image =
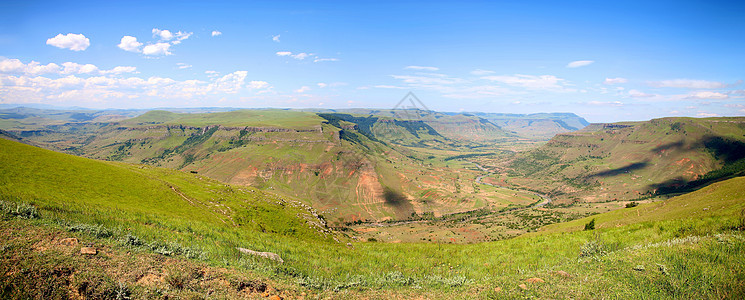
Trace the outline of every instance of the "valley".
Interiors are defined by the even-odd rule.
[[[582,129],[560,133],[546,142],[541,135],[509,130],[475,114],[460,115],[408,110],[409,119],[400,119],[400,112],[387,110],[313,111],[268,109],[180,113],[161,110],[132,115],[100,115],[81,122],[79,113],[2,111],[1,188],[5,242],[2,249],[17,249],[4,256],[3,282],[28,285],[34,275],[22,275],[10,262],[39,262],[32,269],[38,274],[55,274],[57,265],[46,259],[65,261],[71,274],[93,274],[89,281],[54,275],[58,283],[91,297],[119,289],[112,279],[128,282],[125,292],[142,297],[190,297],[204,292],[225,297],[342,298],[372,297],[487,298],[572,295],[579,298],[593,298],[608,290],[631,297],[654,295],[672,299],[683,294],[706,298],[741,295],[745,290],[738,279],[745,271],[738,267],[726,275],[718,270],[742,259],[742,182],[745,121],[741,118],[667,118],[633,123],[591,124]],[[71,250],[57,245],[69,235],[101,250],[100,260],[121,260],[122,251],[137,253],[150,267],[134,272],[69,258]],[[282,263],[239,253],[238,248],[268,251],[281,257]],[[695,285],[681,291],[681,284],[707,277],[717,290]],[[709,262],[706,253],[727,253],[725,261]],[[166,256],[174,267],[164,268],[149,261]],[[635,272],[637,265],[658,266],[662,271]],[[223,278],[228,289],[198,273]],[[645,283],[634,291],[621,288],[624,284],[637,284],[641,278]],[[531,277],[550,283],[520,286]],[[188,269],[191,275],[176,277],[175,268]],[[45,241],[33,236],[33,231],[45,231]],[[94,289],[80,290],[80,285],[98,283]],[[535,131],[550,132],[541,121]],[[82,273],[83,263],[95,273]],[[582,230],[591,221],[594,230]]]

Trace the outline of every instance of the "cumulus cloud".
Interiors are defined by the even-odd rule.
[[[210,90],[219,92],[228,93],[236,93],[243,87],[248,71],[236,71],[226,75],[216,80],[210,86]]]
[[[67,49],[75,51],[82,51],[86,49],[90,46],[90,40],[82,34],[75,34],[69,33],[65,35],[59,34],[56,36],[47,40],[45,44],[53,46],[63,49]]]
[[[0,73],[32,75],[55,74],[59,75],[78,74],[109,74],[136,73],[136,67],[118,66],[111,70],[101,70],[96,66],[92,64],[81,64],[70,62],[66,62],[59,65],[55,63],[44,64],[34,61],[32,61],[26,64],[17,59],[0,58]]]
[[[709,89],[724,88],[728,86],[727,84],[720,82],[709,81],[703,80],[679,79],[672,80],[665,80],[661,81],[649,82],[649,85],[656,87],[686,88],[691,89]]]
[[[66,62],[62,64],[63,68],[62,73],[65,74],[87,74],[91,73],[98,72],[98,68],[94,65],[90,64],[84,64],[84,65],[71,62]]]
[[[128,77],[124,78],[103,76],[80,77],[73,75],[57,78],[50,78],[41,76],[13,75],[0,74],[0,98],[3,102],[12,103],[21,103],[46,99],[72,100],[89,102],[111,97],[127,99],[145,97],[156,97],[160,99],[183,99],[214,94],[229,94],[236,93],[245,88],[253,90],[262,89],[271,89],[270,85],[264,81],[251,81],[247,86],[245,82],[247,75],[247,71],[237,71],[207,82],[198,80],[190,80],[178,81],[170,78],[158,77],[150,77],[146,79],[135,77]]]
[[[173,54],[169,51],[171,44],[167,43],[155,43],[157,44],[153,44],[145,46],[142,51],[143,54],[151,56],[160,55],[171,55]]]
[[[320,88],[324,88],[328,86],[328,84],[326,83],[317,83],[318,87]]]
[[[161,30],[157,28],[153,28],[152,30],[153,36],[154,38],[158,38],[163,41],[168,41],[174,38],[174,35],[168,30]]]
[[[129,66],[118,66],[110,70],[102,71],[100,72],[103,74],[116,74],[133,73],[137,73],[136,68],[137,67]]]
[[[567,64],[566,67],[571,68],[576,68],[586,66],[591,64],[595,62],[591,60],[581,60],[579,61],[574,61]]]
[[[302,60],[312,55],[313,54],[303,53],[305,52],[294,54],[289,51],[279,51],[281,52],[276,52],[276,55],[279,56],[288,56],[298,60]]]
[[[279,44],[280,40],[280,36],[279,34],[275,36],[272,36],[272,40],[275,42],[278,42]]]
[[[180,69],[187,69],[192,67],[193,66],[185,63],[177,63],[177,67]]]
[[[480,77],[483,79],[503,83],[508,85],[522,87],[532,89],[560,89],[564,88],[559,84],[565,80],[552,75],[540,75],[540,76],[516,74],[512,76],[490,76]]]
[[[162,30],[157,28],[153,28],[152,31],[153,36],[156,40],[156,42],[151,42],[140,49],[144,45],[140,41],[139,43],[136,37],[130,36],[123,36],[118,47],[126,51],[140,53],[150,56],[173,55],[169,48],[173,45],[178,45],[184,40],[189,38],[192,34],[192,32],[185,32],[179,31],[175,33],[169,30]]]
[[[718,117],[719,115],[715,113],[703,112],[699,112],[697,115],[697,116],[702,117]]]
[[[222,35],[222,32],[215,30],[216,31],[212,31],[211,36],[214,37]]]
[[[616,78],[606,78],[604,82],[604,84],[610,85],[617,84],[627,83],[629,81],[625,78],[618,77]]]
[[[118,47],[126,51],[133,52],[140,52],[140,48],[143,44],[137,41],[137,38],[132,36],[123,36],[121,40],[120,44],[118,44]]]
[[[417,70],[424,71],[437,71],[440,69],[436,67],[424,66],[407,66],[403,69]]]
[[[700,91],[696,92],[692,92],[689,96],[688,98],[695,99],[726,99],[730,97],[726,94],[717,92],[707,91]]]
[[[269,83],[265,81],[250,81],[248,85],[248,88],[251,89],[267,89],[271,87]]]

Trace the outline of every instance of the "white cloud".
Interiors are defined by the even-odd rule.
[[[279,44],[280,40],[280,36],[279,34],[275,36],[272,36],[272,40],[275,42],[278,42]]]
[[[45,44],[49,45],[64,49],[67,49],[75,51],[82,51],[86,49],[90,46],[90,40],[82,34],[75,34],[69,33],[66,35],[59,34],[54,37],[47,40]]]
[[[595,62],[591,60],[581,60],[579,61],[574,61],[567,64],[566,67],[571,68],[576,68],[586,66],[591,64]]]
[[[143,54],[151,56],[160,55],[172,55],[172,54],[169,50],[171,44],[167,43],[155,43],[157,44],[153,44],[145,46],[142,51]]]
[[[219,92],[228,93],[237,93],[241,89],[244,84],[248,71],[237,71],[226,75],[218,79],[210,85],[210,90]]]
[[[480,77],[483,79],[494,81],[510,85],[532,89],[562,89],[563,87],[559,83],[565,80],[552,75],[542,75],[538,76],[517,74],[512,76],[490,76]]]
[[[174,38],[174,35],[168,30],[161,30],[157,28],[153,28],[152,30],[153,36],[154,38],[158,38],[163,41],[169,41]]]
[[[300,53],[293,55],[290,56],[296,59],[301,60],[302,60],[310,56],[309,54],[302,52],[304,53]]]
[[[494,71],[479,69],[477,69],[470,72],[473,75],[479,76],[483,76],[495,73]]]
[[[270,86],[268,82],[264,81],[250,81],[248,87],[250,89],[265,89],[270,88]]]
[[[159,99],[187,99],[198,96],[236,93],[246,87],[252,90],[271,89],[270,85],[264,81],[251,81],[247,86],[245,80],[247,76],[247,71],[237,71],[208,82],[197,80],[190,80],[178,81],[170,78],[152,77],[145,79],[137,77],[130,77],[124,78],[104,76],[93,76],[86,78],[73,75],[54,79],[41,76],[13,75],[0,74],[0,102],[9,103],[16,103],[39,102],[45,99],[53,99],[63,101],[75,101],[94,102],[112,98],[129,99],[155,97]],[[122,67],[132,72],[134,67]]]
[[[724,88],[728,86],[727,84],[720,82],[709,81],[703,80],[679,79],[672,80],[666,80],[653,82],[649,82],[649,85],[656,87],[686,88],[691,89],[709,89]]]
[[[334,61],[339,61],[339,59],[335,58],[317,58],[313,61],[315,62],[319,62]]]
[[[11,59],[3,58],[0,61],[0,73],[18,74],[33,75],[33,76],[45,74],[67,75],[72,74],[110,74],[131,73],[136,72],[136,67],[130,67],[118,66],[111,70],[100,70],[97,66],[90,64],[81,64],[70,62],[61,63],[61,66],[55,63],[51,63],[44,65],[35,61],[25,64],[17,59]]]
[[[646,98],[653,97],[656,95],[652,94],[648,94],[638,90],[634,89],[628,91],[629,96],[636,98]]]
[[[407,89],[404,87],[389,85],[376,85],[372,87],[378,88],[389,89]],[[361,87],[360,89],[362,89]]]
[[[618,77],[616,78],[606,78],[604,82],[604,84],[610,85],[617,84],[627,83],[629,81],[625,78]]]
[[[694,92],[690,93],[688,98],[697,99],[726,99],[730,97],[726,94],[721,93],[717,92],[705,91],[697,91],[699,92]]]
[[[326,83],[317,83],[318,87],[323,88],[327,87],[329,85]]]
[[[297,93],[303,93],[308,91],[312,89],[311,88],[307,86],[302,86],[302,87],[294,91]]]
[[[143,45],[142,43],[138,42],[136,37],[130,36],[123,36],[121,40],[120,44],[118,44],[118,47],[126,51],[133,52],[140,52],[140,51],[139,47]]]
[[[110,70],[102,71],[100,72],[103,74],[114,74],[133,73],[137,73],[136,68],[137,67],[129,66],[118,66]]]
[[[289,51],[279,51],[281,52],[276,52],[276,55],[279,56],[288,56],[298,60],[302,60],[312,55],[313,54],[303,53],[305,52],[294,54]]]
[[[175,34],[175,36],[176,40],[171,43],[174,45],[182,43],[180,42],[187,39],[194,33],[190,32],[182,32],[180,31]]]
[[[420,75],[392,75],[390,76],[403,82],[415,87],[433,87],[446,85],[450,85],[458,83],[463,83],[464,81],[459,78],[453,78],[443,74],[429,73],[423,73]]]
[[[699,112],[697,115],[697,116],[702,117],[718,117],[719,115],[715,113],[703,112]]]
[[[190,68],[193,66],[185,63],[177,63],[177,67],[180,69],[185,69]]]
[[[62,71],[63,74],[86,74],[91,73],[98,72],[98,68],[94,65],[90,64],[87,64],[83,65],[71,62],[66,62],[61,65],[65,68]]]
[[[417,70],[426,71],[437,71],[440,69],[436,67],[424,66],[408,66],[403,69]]]
[[[214,78],[219,76],[219,72],[211,70],[207,70],[209,71],[205,71],[205,74],[210,78]]]
[[[619,107],[624,105],[622,102],[618,101],[611,101],[607,102],[599,101],[590,101],[585,104],[599,106],[612,106]]]
[[[216,31],[212,31],[211,36],[214,37],[222,35],[222,32],[215,30]]]

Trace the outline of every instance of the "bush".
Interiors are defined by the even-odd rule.
[[[603,256],[607,254],[607,248],[605,244],[601,239],[597,239],[590,241],[586,242],[580,249],[580,257]]]
[[[0,201],[0,211],[5,215],[25,219],[32,219],[39,218],[40,215],[35,207],[29,204],[21,202],[21,203],[12,202]]]
[[[631,202],[626,204],[625,207],[626,208],[630,208],[638,206],[639,203],[634,201]]]
[[[76,224],[68,227],[68,231],[75,232],[83,232],[98,238],[107,238],[113,236],[113,232],[106,228],[101,225],[92,225],[82,223]]]
[[[594,230],[595,228],[595,219],[592,219],[589,223],[585,224],[584,230]]]

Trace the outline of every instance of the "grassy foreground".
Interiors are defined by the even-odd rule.
[[[469,245],[354,242],[348,245],[345,236],[328,232],[314,212],[290,200],[248,188],[237,188],[184,172],[126,164],[102,162],[66,155],[0,139],[0,190],[2,205],[0,290],[2,298],[116,298],[118,294],[136,298],[194,297],[259,297],[264,296],[324,298],[391,297],[466,298],[716,298],[741,299],[745,294],[745,237],[742,233],[745,178],[733,178],[677,198],[596,216],[597,230],[576,231],[587,219],[544,228],[540,232],[505,241]],[[62,237],[79,237],[81,244],[102,249],[101,254],[90,257],[59,245]],[[262,258],[242,256],[235,247],[278,253],[286,261],[282,264]],[[267,286],[277,286],[279,291],[268,293]],[[61,279],[46,285],[46,277]],[[136,268],[132,267],[137,258],[143,262]]]

